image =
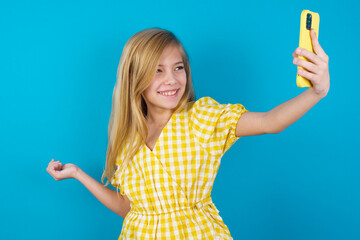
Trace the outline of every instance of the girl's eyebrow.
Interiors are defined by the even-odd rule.
[[[175,63],[173,64],[175,65],[181,63],[183,63],[183,61],[179,61]],[[161,64],[157,65],[160,66],[164,66]]]

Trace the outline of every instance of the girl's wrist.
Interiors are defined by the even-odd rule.
[[[81,179],[80,178],[81,172],[82,170],[78,167],[76,166],[73,174],[73,178],[77,180]]]
[[[319,100],[320,100],[326,96],[327,94],[327,92],[325,91],[321,91],[317,90],[313,87],[309,88],[308,89],[308,90],[313,96]]]

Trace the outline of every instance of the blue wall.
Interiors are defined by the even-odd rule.
[[[241,103],[250,111],[267,111],[305,91],[295,85],[296,67],[292,62],[292,53],[298,45],[300,12],[305,8],[320,14],[319,42],[330,58],[331,87],[328,95],[299,120],[280,134],[243,137],[224,156],[212,193],[213,199],[234,239],[260,240],[265,239],[360,239],[360,196],[359,111],[359,53],[360,21],[358,15],[360,5],[358,1],[227,1],[119,1],[2,1],[0,8],[0,96],[1,224],[0,239],[118,239],[123,219],[106,208],[78,182],[72,179],[56,182],[45,170],[52,157],[63,162],[76,164],[93,177],[100,181],[105,162],[108,122],[111,108],[112,92],[116,79],[116,71],[122,50],[127,40],[138,31],[151,27],[160,27],[173,31],[183,43],[190,56],[194,84],[197,97],[210,96],[221,103]]]

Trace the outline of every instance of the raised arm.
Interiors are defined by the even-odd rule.
[[[79,168],[77,174],[75,178],[81,182],[96,198],[108,208],[123,218],[124,218],[130,210],[130,202],[128,198],[113,190],[105,186],[87,174]]]
[[[85,172],[75,165],[70,163],[64,165],[59,161],[55,161],[52,159],[48,165],[47,170],[50,175],[57,181],[65,179],[72,178],[79,180],[98,200],[111,210],[120,216],[124,218],[130,210],[130,202],[128,198],[113,190],[105,186],[87,174]]]
[[[276,107],[268,112],[244,112],[238,121],[235,134],[237,137],[244,136],[258,135],[268,133],[279,133],[299,119],[302,116],[328,93],[330,85],[330,79],[328,66],[329,58],[321,47],[317,39],[316,34],[312,29],[311,32],[312,41],[316,55],[315,54],[305,49],[297,48],[293,55],[294,58],[293,63],[304,68],[303,70],[299,68],[298,73],[312,82],[313,87],[306,90],[299,95]],[[297,57],[300,55],[303,56],[309,60],[308,62]]]

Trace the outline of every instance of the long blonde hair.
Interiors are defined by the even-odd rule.
[[[175,113],[180,111],[185,107],[187,103],[195,100],[195,95],[192,83],[190,65],[188,56],[183,46],[174,34],[170,31],[159,28],[149,28],[141,31],[132,36],[125,45],[122,53],[117,71],[117,80],[113,91],[112,106],[108,129],[108,145],[107,149],[105,169],[102,176],[102,184],[107,177],[106,187],[117,169],[117,167],[120,163],[118,171],[122,171],[146,141],[148,133],[146,121],[147,111],[147,107],[142,95],[145,90],[150,84],[155,75],[159,60],[165,47],[170,44],[175,43],[181,53],[186,73],[187,82],[184,94],[174,112]],[[117,160],[118,156],[126,153],[121,163]],[[123,151],[128,143],[134,143],[132,148],[130,144],[128,151]]]

